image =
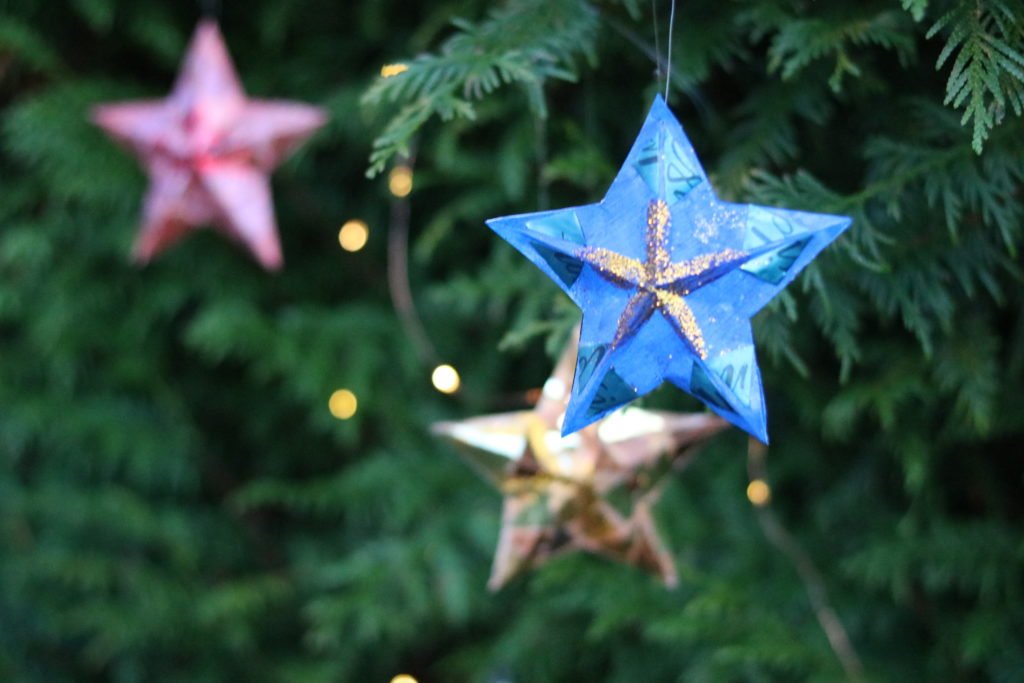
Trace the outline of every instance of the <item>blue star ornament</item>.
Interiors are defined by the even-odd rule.
[[[563,423],[563,434],[572,433],[669,381],[705,402],[715,413],[767,443],[767,428],[762,382],[756,359],[750,320],[822,250],[852,223],[848,217],[719,201],[682,128],[659,95],[630,152],[604,199],[598,204],[490,219],[487,224],[555,281],[584,312],[571,398]]]

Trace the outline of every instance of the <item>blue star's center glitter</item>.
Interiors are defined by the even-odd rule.
[[[620,316],[616,334],[611,343],[613,349],[635,334],[655,311],[660,311],[696,355],[703,359],[707,354],[703,332],[685,298],[690,293],[717,279],[731,268],[750,259],[749,253],[729,249],[707,254],[685,261],[672,263],[669,247],[669,234],[671,227],[671,212],[665,201],[658,199],[648,202],[645,236],[646,257],[643,262],[604,248],[584,247],[577,250],[578,258],[592,267],[606,280],[618,286],[637,290]]]

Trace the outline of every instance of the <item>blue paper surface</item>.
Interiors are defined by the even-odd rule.
[[[717,198],[685,133],[661,97],[657,97],[632,149],[604,199],[597,204],[491,219],[486,223],[554,280],[583,311],[577,366],[562,434],[572,433],[669,381],[703,401],[714,412],[767,444],[766,414],[761,377],[756,360],[750,318],[784,288],[817,254],[851,224],[849,217],[724,202]]]

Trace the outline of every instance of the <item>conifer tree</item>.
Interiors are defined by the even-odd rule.
[[[0,8],[0,681],[386,681],[402,671],[430,681],[1018,681],[1024,674],[1024,460],[1024,307],[1019,253],[1024,215],[1024,4],[1018,0],[747,0],[678,0],[667,64],[669,2],[629,0],[463,0],[174,3],[157,0],[20,0]],[[851,215],[854,226],[755,321],[773,440],[765,458],[735,430],[718,438],[665,491],[656,516],[680,567],[680,586],[671,592],[641,572],[584,555],[562,557],[491,595],[485,587],[501,499],[428,432],[432,421],[527,406],[526,394],[543,382],[579,313],[557,288],[482,225],[486,217],[592,202],[602,196],[667,76],[670,101],[724,199]],[[286,269],[269,276],[212,231],[196,233],[142,270],[127,261],[146,181],[132,159],[87,122],[96,102],[166,95],[201,8],[215,11],[248,93],[314,102],[329,110],[331,122],[275,175],[273,185]],[[356,254],[338,249],[337,228],[351,218],[370,225],[369,243]],[[430,370],[443,360],[457,367],[464,386],[452,397],[431,388]],[[646,407],[700,409],[683,393],[666,388],[644,400]],[[328,399],[343,387],[359,400],[349,420],[332,417]],[[412,169],[412,194],[398,199],[387,188],[395,164]],[[744,492],[752,475],[771,485],[771,505],[754,508]]]

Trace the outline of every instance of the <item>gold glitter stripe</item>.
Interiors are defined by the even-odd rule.
[[[700,275],[719,266],[746,258],[747,254],[743,252],[731,249],[726,249],[719,252],[702,255],[686,261],[672,264],[658,272],[657,285],[665,286],[680,280]]]
[[[595,247],[586,247],[579,250],[576,255],[580,259],[597,270],[603,277],[621,286],[638,286],[646,279],[644,265],[640,260],[633,259],[608,249]]]
[[[706,359],[707,355],[705,340],[692,310],[682,296],[660,288],[656,293],[658,306],[662,312],[674,325],[679,333],[688,340],[701,359]]]
[[[612,349],[616,348],[644,322],[650,318],[657,304],[656,296],[649,292],[641,290],[631,298],[619,319],[615,336],[611,344]],[[639,325],[635,322],[638,318],[642,319]]]
[[[671,217],[668,205],[661,198],[650,202],[648,208],[646,238],[646,247],[647,257],[646,266],[648,278],[654,279],[671,265],[671,257],[668,248],[668,235],[671,223]]]

